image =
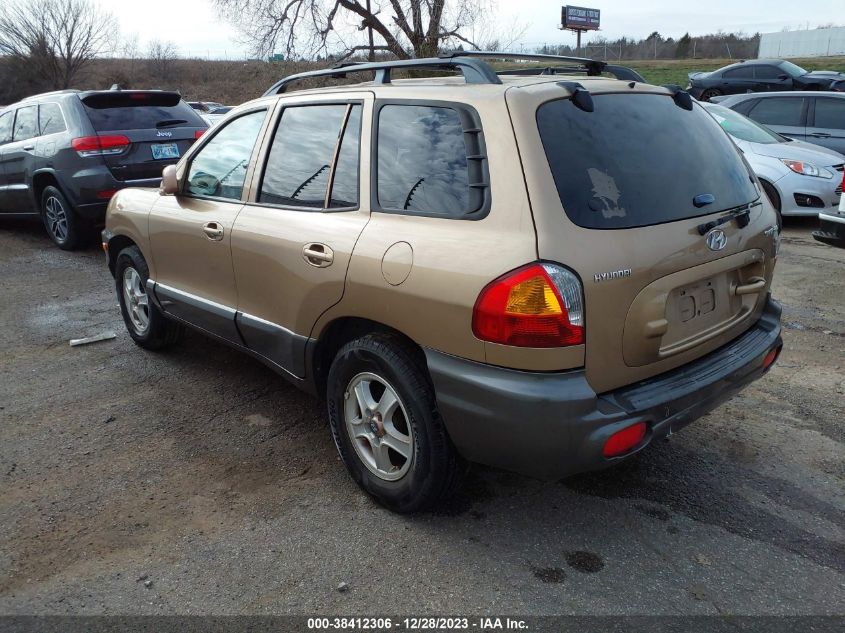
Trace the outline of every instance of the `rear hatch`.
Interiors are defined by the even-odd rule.
[[[763,309],[773,267],[775,214],[762,198],[755,180],[737,148],[717,123],[697,103],[690,111],[676,104],[670,94],[639,88],[624,92],[592,95],[593,111],[578,108],[569,98],[547,101],[536,108],[536,120],[547,168],[548,208],[538,208],[546,196],[532,196],[540,258],[562,263],[577,272],[583,283],[586,315],[585,368],[590,384],[598,393],[630,384],[685,364],[725,344],[752,325]],[[716,226],[708,225],[742,209],[748,211],[739,219],[729,219]]]
[[[120,181],[160,178],[163,167],[176,162],[208,125],[176,92],[156,91],[131,91],[114,90],[83,94],[81,99],[94,130],[101,137],[111,137],[120,151],[113,153],[104,153],[103,158],[114,177]],[[120,144],[121,136],[128,140],[128,147]]]

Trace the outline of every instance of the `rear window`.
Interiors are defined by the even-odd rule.
[[[562,204],[570,220],[582,227],[600,229],[631,228],[681,220],[733,208],[755,200],[757,192],[735,146],[711,116],[698,106],[689,111],[677,106],[669,96],[655,95],[610,94],[593,96],[594,112],[580,110],[568,99],[547,102],[537,112],[538,128]],[[701,194],[713,194],[716,202],[699,208],[694,205],[694,199]]]
[[[159,93],[117,91],[92,94],[81,99],[95,131],[108,131],[181,127],[208,127],[207,123],[176,93]]]

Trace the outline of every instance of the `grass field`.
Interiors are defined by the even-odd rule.
[[[650,83],[658,85],[667,84],[677,84],[685,88],[688,81],[687,73],[698,71],[711,71],[732,63],[737,60],[721,59],[703,59],[701,60],[650,60],[646,61],[634,60],[624,60],[615,63],[631,67],[639,72]],[[818,57],[814,58],[795,58],[789,60],[810,71],[815,70],[829,70],[845,72],[845,57]]]

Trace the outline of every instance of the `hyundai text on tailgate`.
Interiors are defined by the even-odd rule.
[[[176,342],[186,325],[258,358],[298,386],[325,397],[333,439],[353,479],[385,505],[403,513],[429,508],[454,491],[469,461],[552,479],[617,463],[706,413],[766,372],[781,351],[780,309],[769,293],[779,242],[776,214],[739,152],[721,127],[683,90],[647,85],[627,69],[578,58],[528,57],[551,65],[495,73],[483,58],[513,58],[503,53],[461,53],[437,58],[355,65],[342,71],[376,73],[370,83],[289,92],[299,79],[339,74],[333,69],[284,78],[259,99],[238,107],[165,172],[160,191],[124,189],[110,202],[103,240],[129,335],[143,348],[159,349]],[[461,76],[403,80],[391,75],[409,68],[457,71]]]

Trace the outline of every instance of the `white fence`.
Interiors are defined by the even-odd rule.
[[[761,35],[758,58],[818,57],[822,56],[845,55],[845,27],[838,27],[810,30],[767,33]]]

